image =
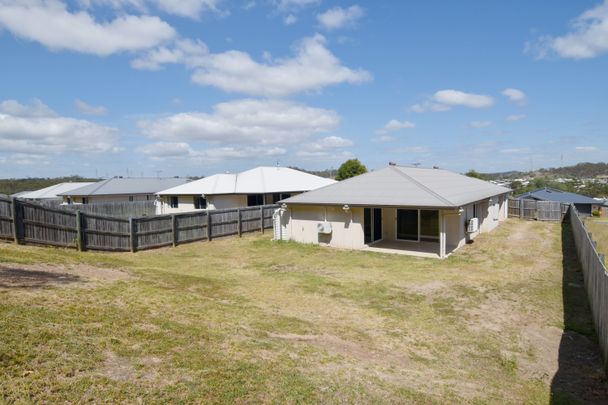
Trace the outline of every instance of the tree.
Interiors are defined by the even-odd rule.
[[[368,171],[365,165],[364,165],[357,159],[349,159],[342,164],[339,168],[337,172],[336,179],[340,181],[365,173]]]
[[[484,179],[485,181],[485,177],[480,173],[472,169],[465,173],[466,176],[479,179]]]

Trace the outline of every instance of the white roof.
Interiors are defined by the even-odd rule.
[[[217,174],[192,182],[158,192],[159,195],[207,195],[230,194],[253,194],[309,191],[335,183],[335,180],[321,177],[290,168],[280,167],[259,167],[235,174]]]
[[[66,183],[61,183],[38,190],[21,193],[17,196],[20,198],[27,199],[61,199],[60,193],[66,193],[81,187],[86,186],[94,183],[90,182],[64,182]]]
[[[406,206],[412,207],[455,208],[474,202],[511,192],[510,189],[492,184],[492,183],[451,172],[446,170],[390,166],[383,169],[354,177],[335,184],[289,198],[283,201],[288,204],[337,205],[346,204],[356,206],[391,206],[395,207]]]

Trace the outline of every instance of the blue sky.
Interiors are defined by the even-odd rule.
[[[608,1],[422,1],[348,2],[321,0],[72,0],[0,0],[0,177],[79,175],[88,176],[139,175],[204,175],[278,163],[310,169],[337,168],[346,158],[357,157],[370,168],[380,168],[389,163],[435,165],[460,172],[473,168],[480,171],[522,170],[608,160]]]

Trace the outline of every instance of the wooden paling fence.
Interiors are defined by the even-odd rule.
[[[608,372],[608,271],[605,264],[605,256],[597,252],[597,243],[593,241],[592,234],[587,230],[574,205],[570,205],[569,219],[573,233],[578,256],[583,272],[586,290],[598,338],[599,344],[604,358],[605,371]]]
[[[518,199],[510,198],[508,202],[508,211],[509,217],[515,217],[525,219],[530,219],[548,221],[561,221],[568,210],[569,205],[563,203],[551,201],[541,201],[522,199]]]
[[[155,215],[156,208],[154,199],[147,201],[115,202],[83,204],[73,204],[61,205],[61,202],[43,202],[42,205],[74,212],[79,210],[83,213],[121,218],[137,217],[146,216],[151,216]]]
[[[0,238],[13,240],[17,243],[31,243],[76,248],[80,250],[135,251],[202,240],[210,240],[214,238],[264,230],[272,227],[272,215],[279,205],[269,205],[252,207],[192,212],[168,215],[122,218],[54,208],[16,199],[0,198]]]

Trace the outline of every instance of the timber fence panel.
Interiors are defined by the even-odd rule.
[[[147,200],[149,201],[117,202],[78,204],[68,204],[55,206],[58,208],[69,211],[80,211],[84,213],[95,215],[108,216],[127,219],[130,217],[154,216],[156,208],[154,200]]]
[[[508,216],[511,217],[520,217],[520,200],[511,198],[508,201]]]
[[[176,240],[178,244],[207,239],[207,211],[201,211],[201,212],[182,214],[176,215]]]
[[[280,206],[276,205],[271,205],[273,206],[264,206],[263,209],[263,228],[266,229],[273,228],[273,217],[274,211]]]
[[[533,200],[529,200],[523,199],[519,201],[522,203],[523,211],[523,216],[524,218],[533,219],[537,219],[537,201]]]
[[[579,215],[574,205],[570,205],[569,217],[580,263],[582,267],[587,295],[589,301],[600,348],[603,356],[605,369],[608,373],[608,271],[606,267],[603,255],[598,254],[596,246]]]
[[[239,209],[229,209],[225,210],[207,211],[211,219],[211,236],[214,238],[225,236],[235,235],[238,234],[238,219]]]
[[[83,244],[85,249],[116,251],[130,251],[129,237],[130,239],[129,221],[125,219],[88,214],[81,214],[82,222]]]
[[[8,238],[12,239],[14,235],[13,234],[12,202],[10,199],[0,198],[0,238]]]
[[[537,220],[556,221],[561,221],[562,217],[562,211],[560,202],[550,201],[537,201]]]
[[[154,248],[171,245],[173,244],[173,216],[169,215],[163,215],[161,216],[135,218],[133,219],[134,227],[135,249],[140,250]]]
[[[76,213],[54,209],[23,201],[17,203],[22,207],[21,220],[23,225],[21,237],[24,241],[29,242],[59,246],[72,247],[76,247],[77,243],[77,234]]]
[[[261,226],[260,217],[260,212],[261,212],[259,207],[248,207],[241,209],[241,222],[242,232],[244,233],[248,232],[259,231]]]

